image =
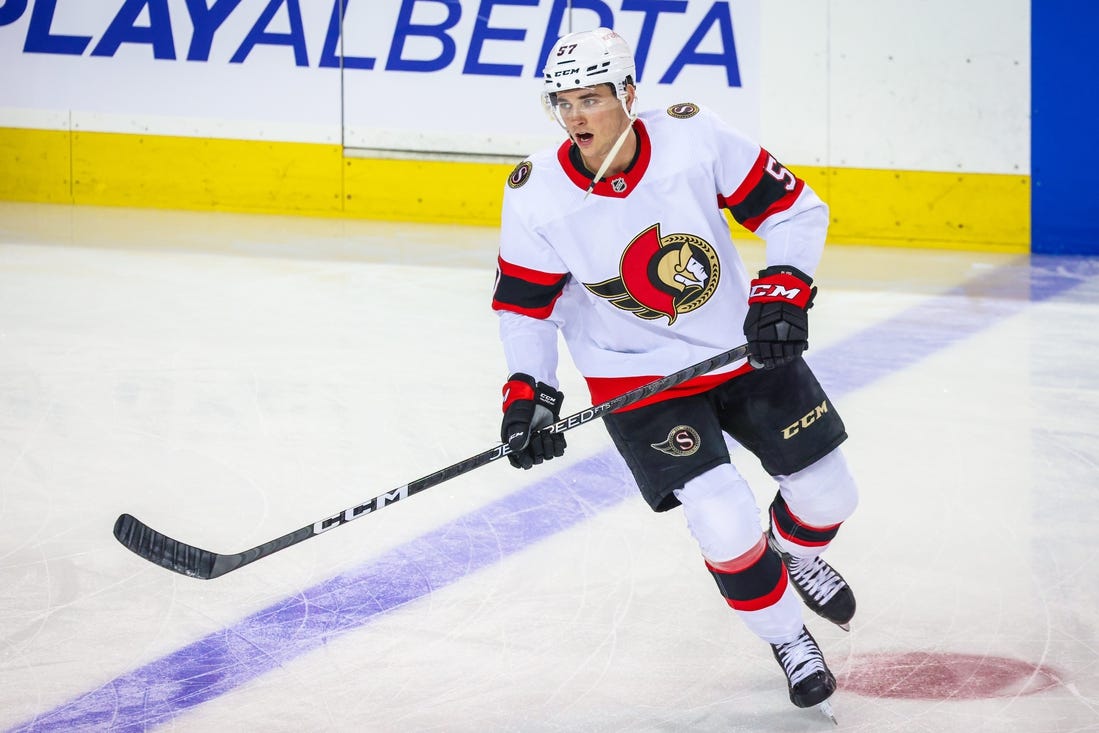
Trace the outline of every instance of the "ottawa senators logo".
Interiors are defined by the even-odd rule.
[[[532,165],[530,161],[521,161],[513,170],[508,179],[507,184],[511,189],[516,189],[524,185],[529,178],[532,170]]]
[[[661,443],[650,444],[652,448],[675,457],[683,457],[690,456],[697,452],[701,445],[701,437],[695,429],[689,426],[681,425],[675,427],[669,432],[666,440]]]
[[[703,239],[691,234],[677,233],[661,237],[658,224],[654,224],[632,240],[623,253],[620,266],[621,276],[597,283],[584,285],[588,290],[619,308],[633,313],[639,318],[650,320],[667,317],[670,326],[678,316],[702,306],[715,293],[720,277],[719,261],[713,247]]]
[[[693,103],[687,102],[673,105],[667,108],[667,113],[671,116],[678,119],[687,119],[696,115],[699,111],[698,106]]]

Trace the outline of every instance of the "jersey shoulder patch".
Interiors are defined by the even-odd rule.
[[[672,117],[678,119],[687,119],[696,115],[700,110],[696,104],[689,102],[681,102],[673,105],[667,108],[667,114]]]
[[[530,160],[524,160],[515,167],[508,178],[507,185],[513,189],[517,189],[523,186],[529,180],[533,166]]]

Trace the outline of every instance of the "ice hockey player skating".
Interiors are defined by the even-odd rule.
[[[557,342],[560,333],[596,404],[746,341],[752,355],[605,416],[603,422],[647,503],[657,513],[680,507],[722,597],[753,633],[768,644],[787,678],[790,701],[802,708],[817,706],[834,721],[829,701],[837,684],[803,618],[803,605],[846,630],[855,612],[855,597],[844,579],[820,558],[857,505],[857,488],[840,448],[847,436],[843,421],[802,356],[808,345],[808,313],[818,292],[812,279],[823,252],[829,211],[813,190],[768,151],[693,101],[639,113],[634,59],[628,44],[613,30],[602,28],[562,36],[549,53],[542,83],[543,104],[569,136],[560,146],[533,154],[515,168],[504,188],[497,280],[493,296],[506,363],[501,439],[511,448],[510,463],[524,469],[564,454],[565,435],[543,430],[560,416]],[[765,531],[753,492],[731,461],[725,434],[753,454],[778,485]],[[740,225],[766,241],[766,266],[751,278],[730,235],[725,210]]]

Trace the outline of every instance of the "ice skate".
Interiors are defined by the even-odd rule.
[[[787,677],[790,700],[796,706],[802,708],[817,706],[824,715],[836,722],[831,706],[827,701],[836,690],[836,680],[824,661],[822,654],[815,640],[804,626],[797,638],[789,642],[771,645],[776,659],[782,667]]]
[[[846,631],[850,630],[850,622],[854,615],[856,607],[855,599],[852,591],[842,576],[821,558],[799,558],[783,551],[775,538],[772,528],[768,535],[768,540],[773,550],[779,554],[787,569],[796,590],[808,608]]]

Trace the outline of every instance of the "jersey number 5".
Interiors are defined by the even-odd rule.
[[[768,160],[765,169],[766,173],[776,179],[781,183],[784,182],[786,191],[792,191],[796,185],[796,177],[789,170],[784,167],[772,156],[768,156]]]

